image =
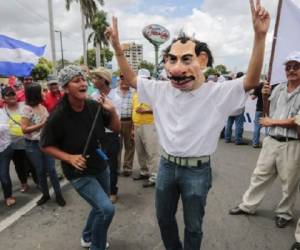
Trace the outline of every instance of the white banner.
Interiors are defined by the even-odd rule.
[[[256,105],[257,99],[253,100],[249,96],[245,105],[245,109],[244,118],[245,118],[244,129],[245,131],[249,131],[253,132],[254,130],[254,122],[256,109]]]
[[[295,4],[292,0],[282,0],[282,6],[279,24],[278,29],[277,40],[275,49],[273,65],[271,75],[271,84],[275,84],[285,82],[286,78],[283,64],[286,58],[291,52],[296,51],[300,51],[300,27],[299,29],[300,21],[300,9]]]

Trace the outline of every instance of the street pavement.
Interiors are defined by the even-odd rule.
[[[274,209],[281,197],[281,191],[278,179],[272,186],[258,210],[256,216],[228,216],[228,210],[239,203],[244,192],[248,186],[251,174],[254,168],[260,150],[247,146],[237,146],[231,143],[226,145],[221,139],[217,152],[212,156],[213,168],[213,186],[209,193],[203,227],[204,233],[203,243],[201,249],[206,250],[288,250],[294,241],[294,232],[297,219],[300,214],[298,200],[295,207],[295,221],[286,228],[280,229],[275,226],[274,219]],[[68,183],[63,189],[67,204],[64,208],[59,208],[53,200],[41,207],[35,207],[25,214],[12,225],[0,232],[0,250],[32,250],[36,249],[49,250],[80,250],[80,236],[85,220],[90,208],[77,194]],[[109,231],[110,250],[164,250],[160,237],[159,229],[156,220],[154,206],[154,188],[142,188],[142,181],[133,181],[131,177],[119,177],[119,200],[116,205],[116,213]],[[18,203],[15,207],[8,209],[4,207],[2,199],[0,203],[0,225],[8,216],[12,217],[29,201],[37,197],[38,193],[31,184],[32,188],[28,194],[21,194],[17,185],[14,194],[17,198]],[[182,207],[179,203],[177,216],[181,237],[183,236],[183,228]],[[135,160],[135,171],[137,171],[137,164]]]

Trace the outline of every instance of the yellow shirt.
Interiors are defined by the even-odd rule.
[[[152,114],[141,114],[136,112],[137,107],[138,108],[141,108],[145,111],[152,110],[150,106],[144,103],[139,103],[138,98],[138,94],[135,92],[132,98],[132,110],[133,108],[132,114],[132,118],[134,125],[139,126],[139,125],[148,124],[153,124],[154,120],[154,118]]]
[[[10,116],[12,118],[10,118],[8,123],[9,127],[10,134],[14,136],[23,136],[23,133],[20,125],[21,119],[21,115],[17,113],[11,113]]]

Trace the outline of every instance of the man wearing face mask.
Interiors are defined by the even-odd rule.
[[[244,106],[247,98],[247,92],[258,85],[263,61],[266,34],[269,28],[270,18],[268,12],[260,5],[260,1],[256,0],[256,5],[250,0],[255,36],[253,50],[246,77],[222,83],[205,83],[205,78],[203,72],[205,68],[212,65],[213,59],[207,44],[183,35],[174,40],[169,47],[165,49],[164,56],[165,68],[169,81],[150,80],[136,77],[125,58],[118,36],[117,20],[113,17],[113,25],[106,30],[106,34],[113,46],[120,69],[123,73],[126,80],[132,87],[136,88],[139,96],[139,101],[149,104],[152,108],[159,140],[162,147],[162,152],[156,185],[156,212],[163,242],[166,249],[179,250],[183,249],[196,250],[200,249],[202,238],[202,223],[207,194],[211,186],[211,172],[210,155],[215,151],[220,133],[227,118],[233,111]],[[180,195],[182,200],[185,226],[184,241],[183,247],[179,237],[177,223],[175,216]]]

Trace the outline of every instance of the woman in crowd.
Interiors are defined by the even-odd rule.
[[[43,131],[40,144],[41,144],[43,151],[61,160],[64,173],[67,178],[79,194],[84,199],[91,205],[92,209],[88,217],[85,228],[82,233],[81,242],[81,247],[90,247],[91,250],[103,250],[106,248],[107,234],[108,229],[114,214],[114,207],[109,197],[110,191],[110,169],[105,158],[101,152],[101,146],[104,141],[105,131],[105,127],[116,133],[120,130],[120,122],[115,108],[109,100],[102,95],[97,102],[93,100],[87,99],[87,94],[88,86],[80,67],[74,65],[70,65],[61,70],[59,74],[59,82],[64,89],[65,93],[62,101],[53,112],[49,118]],[[93,133],[88,144],[86,142],[92,129]],[[92,124],[96,124],[93,131]]]
[[[5,205],[8,207],[12,206],[16,203],[16,199],[12,196],[12,184],[9,172],[10,161],[12,156],[13,152],[11,144],[11,139],[9,131],[8,121],[7,116],[4,111],[4,109],[0,109],[0,181],[1,183],[4,196]]]
[[[47,180],[47,175],[49,176],[54,190],[57,202],[59,206],[65,206],[65,201],[62,195],[59,180],[56,173],[55,166],[55,162],[54,158],[48,155],[44,154],[41,150],[39,146],[40,135],[48,116],[48,113],[46,109],[41,103],[43,102],[42,95],[42,89],[40,85],[36,83],[31,83],[26,86],[25,91],[26,104],[24,107],[22,114],[21,125],[23,132],[25,136],[26,152],[28,157],[35,167],[37,174],[40,187],[43,194],[41,198],[37,203],[38,206],[42,205],[47,202],[50,198],[49,190]]]
[[[28,175],[30,171],[32,173],[33,179],[36,184],[38,183],[36,176],[35,170],[28,158],[27,158],[25,150],[25,142],[20,122],[21,122],[21,113],[24,106],[22,102],[21,103],[17,102],[17,99],[15,91],[12,87],[7,87],[3,90],[4,104],[3,109],[6,116],[10,134],[12,141],[12,147],[13,151],[12,158],[16,171],[18,177],[21,183],[21,187],[20,192],[26,192],[29,187],[27,183]]]

